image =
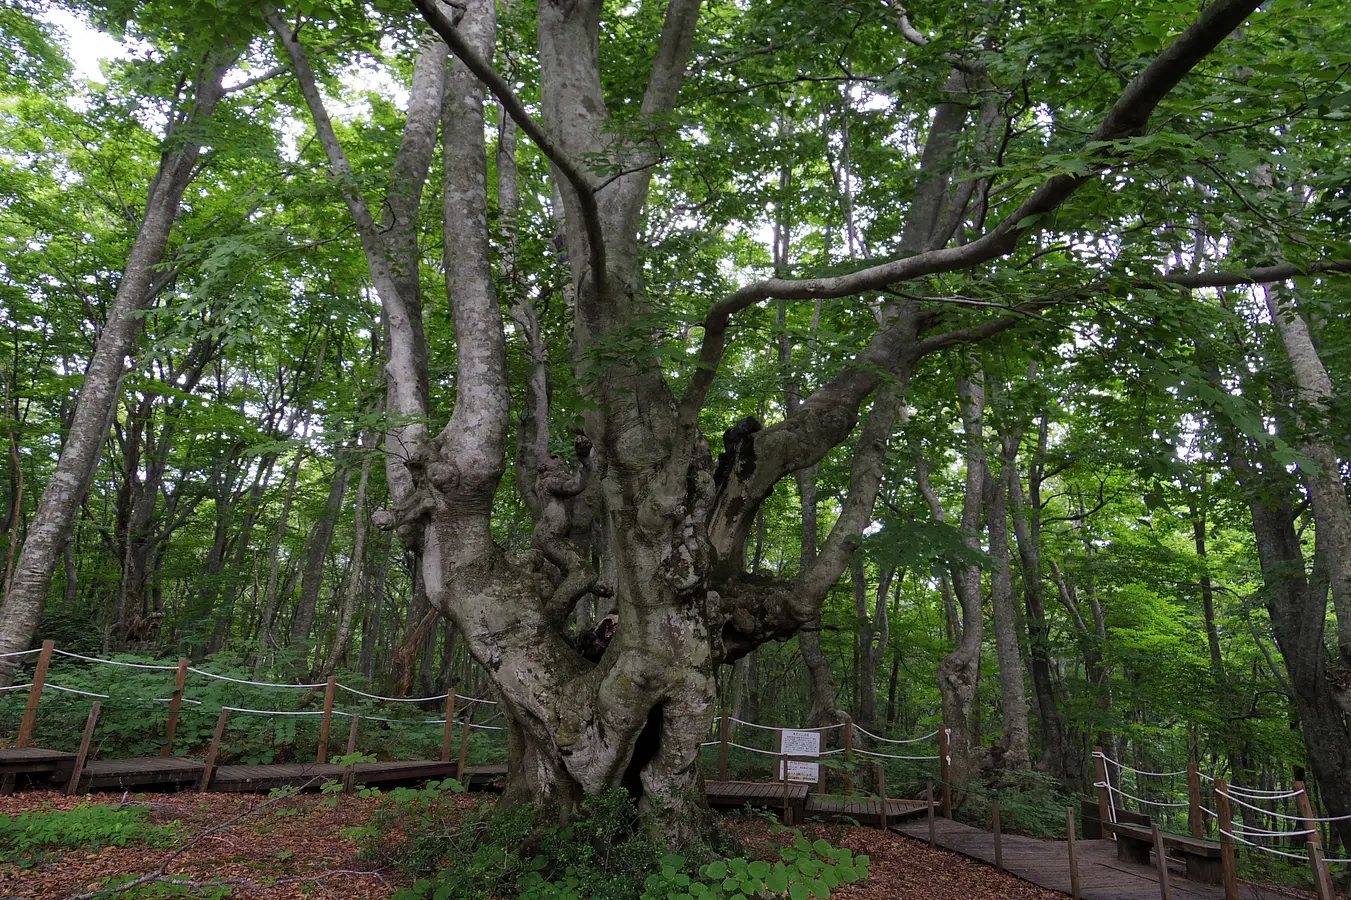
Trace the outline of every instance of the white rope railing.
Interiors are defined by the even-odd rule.
[[[150,670],[167,671],[177,671],[177,665],[161,665],[127,662],[115,660],[97,658],[62,650],[58,648],[53,648],[54,653],[67,657],[104,665]]]
[[[403,703],[417,703],[447,700],[448,693],[444,693],[426,697],[410,698],[390,697],[368,693],[348,686],[338,682],[337,687],[352,694],[379,701]],[[466,695],[456,695],[457,701],[464,701],[470,703],[497,705],[497,701],[489,699],[477,698]]]
[[[1251,848],[1273,855],[1280,856],[1306,863],[1310,862],[1309,857],[1303,854],[1293,853],[1273,848],[1247,840],[1243,837],[1220,828],[1219,833]],[[1324,865],[1334,865],[1351,864],[1351,858],[1331,858],[1323,857]]]
[[[1235,803],[1253,811],[1279,819],[1288,821],[1328,823],[1343,821],[1351,821],[1351,815],[1332,817],[1318,817],[1286,814],[1263,808],[1246,802],[1238,797],[1231,794],[1228,798]]]
[[[1138,797],[1114,786],[1107,782],[1095,782],[1094,786],[1099,788],[1104,787],[1110,791],[1123,797],[1134,801],[1141,804],[1164,808],[1184,808],[1190,805],[1186,802],[1165,802],[1146,799]]]
[[[1295,831],[1271,831],[1252,827],[1239,823],[1234,823],[1245,836],[1270,839],[1285,838],[1306,838],[1310,835],[1316,834],[1317,830],[1313,828]]]
[[[914,761],[931,761],[940,759],[939,755],[915,756],[911,756],[887,754],[874,752],[855,747],[852,752],[860,755],[877,758]]]
[[[110,695],[65,687],[49,682],[45,684],[45,688],[62,692],[103,699],[111,699]]]
[[[1154,772],[1140,769],[1127,765],[1116,760],[1099,751],[1094,751],[1093,756],[1101,759],[1115,766],[1119,769],[1148,777],[1172,777],[1186,775],[1188,771],[1184,770],[1169,772]]]
[[[187,671],[209,678],[219,680],[256,687],[298,689],[307,690],[327,687],[325,682],[310,684],[299,684],[264,682],[252,681],[214,673],[194,667],[188,666]]]
[[[1230,785],[1228,792],[1256,800],[1273,801],[1296,798],[1304,791],[1297,790],[1265,791]]]
[[[831,725],[818,727],[800,728],[794,728],[786,726],[769,726],[740,719],[734,716],[728,716],[728,720],[735,723],[749,727],[770,731],[799,730],[804,731],[823,732],[832,730],[843,727],[843,723],[838,723]]]
[[[733,716],[729,716],[729,721],[749,727],[770,731],[779,731],[783,729],[773,726],[767,726],[756,723],[743,720]]]
[[[221,709],[233,712],[258,715],[301,716],[321,716],[325,714],[322,710],[300,710],[296,711],[276,710],[265,710],[221,705]],[[340,715],[352,715],[347,713],[335,710],[334,713]]]
[[[13,651],[4,653],[0,653],[0,659],[7,658],[14,658],[21,657],[33,654],[42,653],[41,648],[22,651]]]
[[[924,736],[907,739],[894,739],[886,738],[868,731],[855,723],[854,727],[856,731],[878,741],[890,744],[895,744],[899,745],[906,744],[919,743],[934,738],[939,734],[938,729]]]
[[[776,757],[784,755],[774,751],[764,750],[740,744],[732,741],[727,741],[728,746],[737,748],[741,750]]]
[[[0,693],[15,691],[31,688],[34,684],[31,682],[26,684],[6,686],[7,687],[0,687]]]

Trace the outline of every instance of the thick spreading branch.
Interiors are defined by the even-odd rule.
[[[724,348],[728,323],[734,314],[769,299],[800,300],[847,297],[928,275],[967,269],[1011,253],[1023,238],[1047,229],[1050,214],[1093,176],[1062,174],[1050,177],[1032,195],[988,233],[966,245],[927,251],[839,276],[802,279],[770,278],[745,287],[715,304],[706,315],[699,367],[682,403],[685,408],[701,409]],[[1087,143],[1118,140],[1142,134],[1151,115],[1163,98],[1258,7],[1258,0],[1216,0],[1139,75],[1125,89]]]

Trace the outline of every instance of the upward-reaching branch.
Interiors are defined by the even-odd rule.
[[[802,279],[771,278],[746,286],[713,305],[704,320],[705,333],[699,369],[683,401],[683,407],[700,409],[711,382],[711,372],[721,360],[728,321],[736,313],[770,298],[793,300],[845,297],[928,275],[970,268],[1012,252],[1023,237],[1045,230],[1048,215],[1094,175],[1054,175],[991,231],[967,245],[927,251],[839,276]],[[1154,109],[1194,66],[1207,56],[1257,8],[1260,0],[1216,0],[1125,89],[1087,143],[1115,140],[1141,134]]]
[[[464,64],[496,98],[503,108],[567,180],[576,193],[584,218],[590,246],[591,261],[596,278],[603,279],[605,271],[605,245],[596,197],[597,183],[552,138],[541,123],[532,116],[504,78],[480,54],[476,53],[460,33],[454,21],[441,8],[438,0],[414,0],[414,4],[431,26]]]

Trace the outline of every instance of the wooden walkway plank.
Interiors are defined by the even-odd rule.
[[[1084,900],[1152,900],[1160,895],[1157,870],[1153,867],[1117,860],[1115,844],[1112,840],[1080,840],[1076,842],[1080,872],[1080,893]],[[1068,848],[1064,840],[1047,840],[1005,833],[1003,837],[1003,863],[1005,872],[1047,889],[1067,893],[1070,889]],[[994,865],[994,842],[992,833],[946,819],[936,821],[937,846],[963,856]],[[1170,872],[1169,887],[1174,900],[1224,900],[1223,887],[1184,880],[1180,866]],[[893,832],[927,842],[928,828],[926,821],[891,826]],[[1286,896],[1245,883],[1243,891],[1244,900],[1283,900]]]
[[[95,760],[85,765],[80,780],[80,788],[87,791],[106,788],[129,790],[137,787],[160,786],[182,787],[197,782],[205,764],[200,760],[177,757],[152,757],[126,760],[115,759]]]

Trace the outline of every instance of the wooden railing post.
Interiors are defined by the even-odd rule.
[[[454,710],[456,699],[456,687],[452,685],[447,694],[445,717],[440,761],[445,764],[450,761],[451,753]]]
[[[854,753],[854,724],[852,718],[848,715],[844,715],[844,751],[845,773],[845,794],[852,793],[854,785],[853,773]]]
[[[54,640],[45,640],[42,645],[31,686],[29,690],[24,714],[15,747],[22,748],[29,746],[35,726],[38,707],[54,648]]]
[[[463,783],[466,789],[469,785],[466,773],[471,726],[475,708],[474,703],[467,704],[465,719],[461,726],[461,734],[456,775],[457,779]]]
[[[353,756],[356,752],[360,716],[352,715],[345,755],[349,757]],[[355,763],[350,761],[343,772],[343,787],[344,793],[351,793],[354,787]]]
[[[1002,843],[1001,812],[999,797],[995,797],[992,801],[992,826],[994,841],[994,860],[995,870],[1002,873],[1004,869],[1003,864]]]
[[[189,662],[188,659],[180,658],[175,678],[175,687],[170,701],[168,717],[166,725],[166,741],[159,751],[161,757],[172,757],[177,725],[183,700],[183,695]]]
[[[730,734],[729,730],[730,716],[728,712],[724,711],[721,716],[719,726],[719,780],[726,783],[729,779],[728,754]]]
[[[91,743],[101,708],[100,702],[96,700],[92,703],[70,778],[67,784],[65,792],[67,796],[74,795],[77,791],[88,756]]]
[[[1161,833],[1157,823],[1152,823],[1151,828],[1159,881],[1160,900],[1171,900],[1171,895],[1166,852]]]
[[[783,793],[783,823],[788,826],[793,824],[791,811],[790,798],[790,782],[788,776],[788,757],[782,754],[779,758],[780,775],[782,775]],[[780,733],[780,751],[782,748],[782,742]]]
[[[1075,900],[1081,900],[1080,885],[1076,843],[1076,822],[1073,807],[1066,807],[1067,842],[1069,869],[1070,869],[1071,897]]]
[[[1224,778],[1216,778],[1215,783],[1216,807],[1221,846],[1225,900],[1239,900],[1239,886],[1235,845],[1232,835],[1232,819],[1228,785]]]
[[[330,675],[326,682],[323,706],[323,716],[321,721],[319,742],[316,757],[316,763],[322,765],[328,761],[327,752],[331,726],[333,704],[336,684],[336,676]]]
[[[1108,772],[1105,754],[1100,746],[1095,746],[1093,750],[1097,788],[1097,796],[1099,819],[1105,825],[1112,822],[1112,811],[1110,795]]]
[[[876,773],[878,792],[880,799],[881,810],[879,818],[879,827],[885,831],[888,826],[889,803],[887,793],[884,766],[879,762],[876,767]]]
[[[1295,797],[1301,819],[1301,829],[1307,831],[1306,840],[1315,888],[1319,900],[1337,900],[1329,871],[1324,862],[1323,845],[1305,783],[1295,781],[1294,788],[1298,793]]]
[[[1204,815],[1201,805],[1201,785],[1198,767],[1193,763],[1189,763],[1187,767],[1188,785],[1188,816],[1190,833],[1194,837],[1203,839],[1205,835],[1205,824]]]
[[[945,723],[941,723],[938,735],[939,749],[939,779],[941,783],[942,812],[943,818],[952,819],[951,758],[949,730]]]
[[[932,780],[926,784],[926,795],[925,793],[927,817],[929,846],[933,849],[936,845],[936,825],[934,807],[934,794]]]
[[[218,718],[213,738],[208,750],[203,769],[199,777],[198,792],[204,792],[209,789],[224,732],[230,710],[222,708]]]

